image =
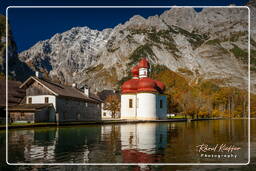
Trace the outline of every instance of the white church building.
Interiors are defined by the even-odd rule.
[[[132,68],[131,73],[132,71],[133,78],[123,83],[122,88],[121,86],[122,91],[121,98],[121,119],[126,119],[147,120],[166,119],[167,109],[167,98],[163,93],[165,86],[162,82],[152,79],[148,77],[150,67],[149,63],[146,58],[143,58],[136,66]]]

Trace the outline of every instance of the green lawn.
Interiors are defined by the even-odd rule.
[[[183,115],[177,115],[173,116],[167,117],[169,119],[186,119],[186,117]],[[187,118],[191,118],[190,116],[187,116]]]

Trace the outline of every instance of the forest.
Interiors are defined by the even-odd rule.
[[[221,86],[220,82],[223,80],[209,80],[197,79],[196,81],[192,81],[188,79],[181,74],[174,72],[170,70],[166,67],[162,65],[153,65],[152,70],[151,77],[158,80],[163,82],[166,86],[165,93],[168,99],[168,113],[175,113],[181,115],[185,117],[196,118],[223,117],[227,118],[240,117],[248,117],[248,92],[244,90],[234,87],[229,87]],[[256,94],[250,94],[251,99],[250,104],[251,118],[256,116]],[[191,71],[183,69],[183,72],[187,72],[187,74],[192,74]]]

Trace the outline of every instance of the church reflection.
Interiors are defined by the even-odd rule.
[[[201,143],[218,144],[222,143],[239,145],[243,144],[242,149],[239,153],[240,158],[235,161],[245,160],[247,155],[247,144],[243,143],[247,138],[246,122],[242,121],[232,121],[230,124],[229,121],[201,121],[203,122],[181,123],[152,123],[120,124],[92,125],[83,126],[61,127],[9,130],[8,142],[9,162],[12,163],[99,163],[150,163],[167,162],[171,163],[180,162],[202,162],[209,161],[209,159],[203,159],[199,157],[195,147]]]
[[[168,125],[166,124],[156,124],[152,123],[154,124],[131,124],[123,126],[122,126],[120,130],[121,134],[121,140],[122,144],[121,151],[122,149],[123,162],[130,162],[135,163],[140,162],[138,163],[158,162],[160,159],[159,151],[163,150],[166,147],[167,143],[167,133]]]
[[[155,154],[159,151],[164,150],[167,144],[168,124],[159,125],[161,124],[127,124],[125,125],[105,125],[101,126],[75,127],[61,128],[39,129],[31,129],[15,131],[9,131],[9,162],[13,163],[16,162],[45,162],[49,163],[54,162],[63,162],[64,159],[67,162],[79,162],[83,163],[90,162],[115,162],[157,162],[160,156]]]

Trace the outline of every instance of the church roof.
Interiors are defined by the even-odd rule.
[[[156,92],[161,93],[164,91],[165,87],[165,86],[162,82],[155,80],[152,79],[148,77],[143,77],[145,78],[133,78],[123,83],[122,87],[121,85],[122,93],[123,94],[129,93],[148,92]],[[138,73],[139,68],[149,68],[149,63],[146,58],[144,58],[139,61],[139,64],[134,67],[133,67],[131,71],[134,77],[137,77],[139,73],[139,71]]]
[[[149,68],[150,65],[149,64],[148,60],[145,58],[144,58],[140,60],[138,64],[138,67],[141,68]]]

